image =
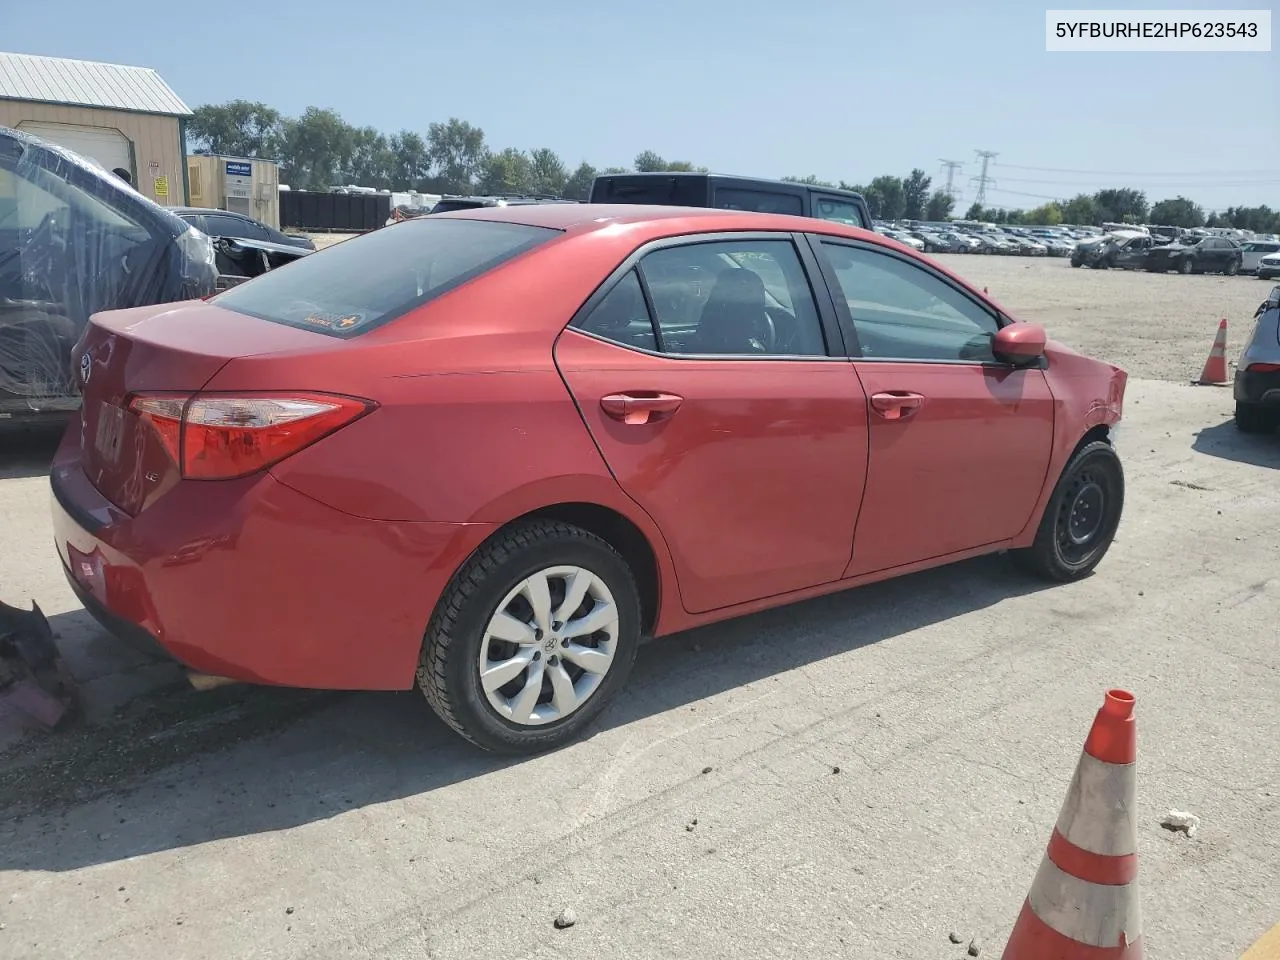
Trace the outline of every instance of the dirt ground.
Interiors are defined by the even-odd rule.
[[[1153,960],[1233,960],[1280,918],[1280,841],[1271,826],[1280,812],[1279,649],[1280,581],[1274,573],[1280,437],[1244,437],[1232,426],[1230,389],[1193,386],[1221,316],[1231,321],[1231,358],[1270,284],[1251,279],[1072,270],[1064,260],[953,256],[947,264],[1065,343],[1123,365],[1131,374],[1120,446],[1129,491],[1116,545],[1092,578],[1048,589],[994,556],[768,612],[646,645],[628,687],[585,740],[550,755],[515,762],[478,753],[447,732],[416,694],[336,694],[238,687],[193,694],[172,664],[151,661],[105,634],[74,601],[51,544],[46,470],[55,435],[0,436],[0,600],[41,603],[82,686],[88,719],[64,733],[18,736],[0,720],[0,957],[116,960],[382,958],[849,958],[963,959],[971,939],[983,958],[998,957],[1041,858],[1102,691],[1120,685],[1138,695],[1139,752],[1137,822],[1146,953]],[[1199,815],[1203,827],[1193,838],[1159,827],[1171,808]],[[560,931],[551,922],[567,906],[578,924]]]
[[[935,258],[970,282],[989,289],[989,294],[1021,319],[1044,324],[1051,337],[1089,355],[1121,365],[1134,377],[1185,383],[1199,376],[1222,318],[1228,319],[1228,359],[1237,357],[1252,326],[1253,313],[1276,283],[1243,276],[1156,274],[1132,271],[1071,268],[1068,259],[962,255],[941,255]]]

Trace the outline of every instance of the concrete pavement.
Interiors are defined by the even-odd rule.
[[[26,738],[0,757],[0,957],[184,958],[471,957],[548,958],[871,957],[961,958],[971,937],[997,957],[1033,877],[1093,715],[1107,686],[1124,686],[1138,695],[1140,860],[1147,955],[1155,960],[1233,960],[1280,918],[1280,843],[1272,826],[1280,809],[1280,652],[1276,645],[1280,438],[1242,438],[1230,424],[1230,391],[1132,380],[1121,444],[1130,489],[1118,542],[1093,578],[1049,589],[991,557],[655,642],[643,650],[630,686],[591,739],[552,755],[514,763],[478,753],[450,736],[416,697],[232,689],[189,695],[154,665],[134,662],[76,612],[49,544],[43,477],[0,480],[6,535],[0,577],[7,603],[37,597],[89,668],[108,678],[91,724],[63,735]],[[1169,808],[1195,812],[1203,822],[1194,839],[1159,828]],[[551,923],[565,905],[576,909],[577,925],[557,931]],[[121,713],[111,701],[120,685],[134,684]]]

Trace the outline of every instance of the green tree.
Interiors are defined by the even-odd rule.
[[[903,183],[903,204],[901,216],[905,219],[919,220],[924,218],[929,198],[929,190],[932,180],[922,169],[914,168]]]
[[[1152,205],[1150,212],[1150,221],[1155,224],[1191,228],[1204,226],[1205,216],[1202,208],[1189,199],[1179,196],[1175,198],[1162,200]]]
[[[532,191],[533,167],[530,158],[524,151],[510,147],[498,152],[490,154],[484,164],[480,180],[480,190],[487,194],[526,194]]]
[[[590,191],[594,180],[597,175],[596,169],[587,162],[582,162],[568,179],[563,189],[563,196],[567,199],[572,199],[585,201],[589,199]]]
[[[393,189],[401,190],[410,189],[422,189],[431,172],[431,160],[426,141],[416,132],[405,130],[390,136],[388,143],[392,156],[391,185]]]
[[[1098,214],[1097,206],[1093,197],[1087,194],[1079,194],[1062,205],[1062,222],[1075,225],[1101,225],[1102,219]]]
[[[954,200],[952,196],[940,190],[935,190],[930,197],[925,212],[925,219],[934,222],[944,221],[950,217],[954,204]]]
[[[815,175],[810,175],[802,177],[792,176],[783,177],[782,181],[832,188],[837,184],[820,179]]]
[[[658,154],[651,150],[645,150],[638,154],[633,161],[635,171],[643,173],[667,171],[667,162]]]
[[[1051,201],[1025,213],[1025,222],[1033,225],[1056,226],[1063,223],[1063,209],[1057,201]]]
[[[569,175],[568,170],[558,154],[548,148],[534,149],[529,155],[530,169],[530,191],[537,195],[563,197]]]
[[[1112,188],[1097,191],[1093,197],[1099,222],[1141,223],[1147,219],[1148,205],[1145,195],[1142,191],[1130,188]]]
[[[393,183],[397,161],[386,136],[372,126],[351,130],[351,149],[347,166],[347,180],[358,185],[386,189]]]
[[[987,220],[985,209],[979,204],[975,202],[968,209],[962,219],[974,221],[983,221]]]
[[[234,100],[224,104],[207,104],[196,108],[188,122],[187,129],[191,147],[216,154],[232,156],[274,158],[281,148],[282,118],[278,111],[262,103],[243,100]]]
[[[337,183],[348,170],[354,146],[354,131],[334,110],[309,107],[300,118],[283,121],[281,137],[282,151],[282,181],[303,189],[324,190]]]
[[[439,187],[443,192],[466,193],[472,191],[484,171],[489,152],[486,146],[483,130],[457,118],[450,118],[446,123],[434,122],[429,125],[426,141]]]
[[[904,201],[904,186],[901,178],[889,176],[880,176],[873,179],[862,193],[874,217],[884,220],[895,220],[903,217]]]

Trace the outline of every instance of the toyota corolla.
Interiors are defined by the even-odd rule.
[[[1125,483],[1111,435],[1121,416],[1127,374],[1056,343],[926,257],[877,234],[811,218],[682,208],[553,204],[469,210],[406,221],[335,246],[204,301],[102,313],[93,318],[70,361],[84,399],[51,467],[56,544],[71,584],[88,609],[113,631],[153,645],[198,674],[264,684],[367,690],[419,689],[447,725],[485,749],[530,753],[575,738],[626,682],[640,640],[979,555],[1008,550],[1039,575],[1062,582],[1088,575],[1105,555],[1121,516]]]

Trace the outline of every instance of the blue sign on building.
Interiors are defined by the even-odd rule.
[[[252,166],[250,162],[234,161],[226,161],[225,168],[226,175],[231,176],[246,177],[250,177],[252,173]]]

